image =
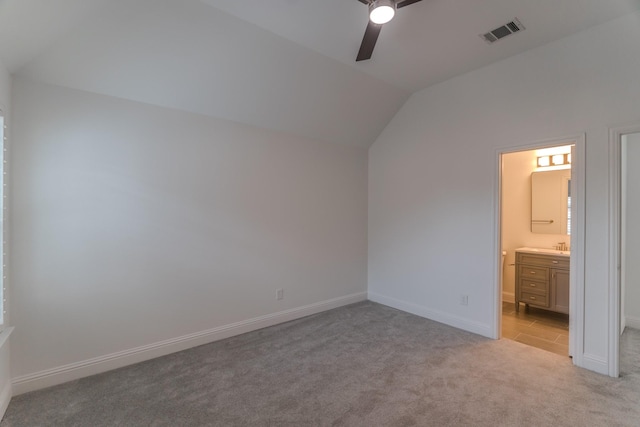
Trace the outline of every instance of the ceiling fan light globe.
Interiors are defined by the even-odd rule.
[[[396,8],[394,0],[376,0],[369,5],[370,20],[376,24],[384,24],[390,21],[394,17]]]

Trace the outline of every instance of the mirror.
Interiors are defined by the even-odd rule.
[[[531,232],[542,234],[562,234],[566,235],[570,234],[570,193],[571,169],[561,169],[563,170],[540,171],[532,172],[531,177]]]

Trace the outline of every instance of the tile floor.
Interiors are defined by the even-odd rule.
[[[525,311],[525,305],[521,305],[519,313],[515,312],[515,303],[503,302],[502,323],[502,337],[516,341],[558,354],[568,356],[569,320],[569,316],[564,314],[552,312],[532,307]]]

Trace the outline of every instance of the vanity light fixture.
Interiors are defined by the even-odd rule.
[[[537,158],[537,166],[540,167],[546,167],[550,166],[550,156],[541,156]]]
[[[537,157],[537,166],[540,167],[558,166],[571,165],[571,153],[566,154],[561,154],[549,155],[541,156]]]

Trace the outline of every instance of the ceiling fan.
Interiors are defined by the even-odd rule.
[[[367,60],[371,58],[374,48],[383,24],[389,22],[395,14],[395,10],[418,2],[422,0],[357,0],[369,6],[369,15],[370,19],[366,28],[365,32],[356,60],[357,61]]]

